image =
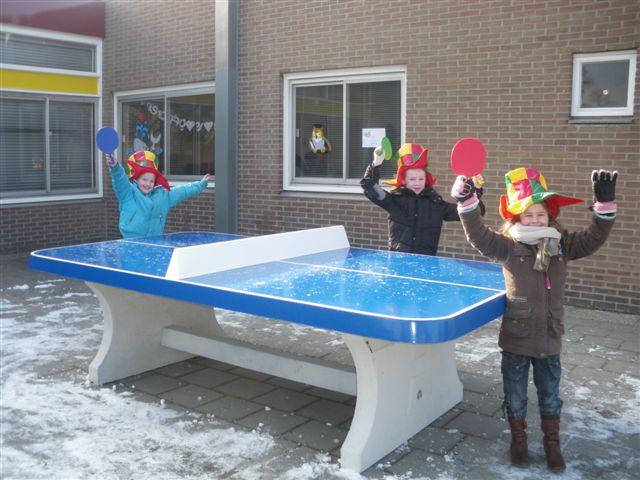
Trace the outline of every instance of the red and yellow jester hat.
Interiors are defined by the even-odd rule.
[[[129,167],[129,178],[132,183],[141,175],[148,172],[155,174],[155,179],[154,186],[160,185],[167,190],[170,190],[170,186],[167,180],[162,173],[158,170],[157,165],[156,157],[153,152],[144,150],[135,152],[128,158],[127,163]]]
[[[500,200],[499,212],[503,219],[508,219],[513,218],[523,213],[532,205],[538,203],[545,202],[549,208],[549,213],[552,218],[557,218],[560,207],[575,204],[582,202],[582,200],[576,198],[564,196],[557,193],[549,191],[544,176],[534,169],[526,168],[518,168],[505,173],[505,180],[507,191],[507,195],[501,195]]]
[[[398,167],[395,179],[390,180],[383,182],[395,187],[400,187],[404,186],[404,175],[407,170],[412,169],[423,169],[426,173],[426,179],[425,186],[431,186],[435,184],[436,180],[429,171],[427,158],[428,150],[420,145],[413,143],[406,143],[397,151],[397,163]]]

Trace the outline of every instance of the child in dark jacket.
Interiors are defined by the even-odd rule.
[[[380,167],[384,159],[384,153],[381,148],[374,150],[372,164],[367,167],[364,177],[360,182],[365,194],[368,199],[388,212],[389,239],[388,244],[390,250],[402,252],[436,255],[443,221],[459,221],[459,216],[455,205],[444,200],[432,186],[437,182],[429,171],[427,156],[428,150],[417,144],[404,144],[398,151],[398,168],[395,180],[384,182],[396,187],[388,193],[379,185]]]
[[[450,193],[458,200],[458,210],[467,239],[480,253],[502,263],[506,289],[506,307],[499,334],[499,345],[502,350],[502,370],[504,389],[503,408],[507,416],[511,431],[510,459],[515,466],[526,467],[529,463],[526,431],[527,393],[529,365],[533,365],[533,377],[537,392],[544,446],[548,468],[552,471],[564,471],[565,465],[559,442],[559,423],[562,401],[559,396],[561,339],[564,332],[563,317],[563,301],[568,262],[590,255],[603,245],[613,226],[616,211],[615,196],[617,172],[595,171],[591,174],[595,200],[592,224],[581,232],[569,233],[556,222],[560,207],[582,201],[548,191],[544,177],[534,169],[518,168],[505,174],[507,195],[500,198],[500,214],[506,221],[502,234],[485,227],[477,209],[478,202],[472,182],[463,177],[458,177]]]
[[[168,182],[157,167],[155,153],[148,151],[137,151],[126,160],[129,167],[129,178],[114,155],[105,154],[105,159],[112,177],[112,185],[119,204],[120,217],[119,222],[119,228],[123,238],[145,237],[163,234],[168,211],[172,207],[185,200],[202,192],[207,185],[210,175],[206,174],[200,181],[186,184],[171,189]]]

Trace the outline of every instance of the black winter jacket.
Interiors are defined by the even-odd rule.
[[[360,182],[365,194],[368,199],[388,212],[389,234],[389,249],[393,251],[432,255],[436,255],[443,221],[460,221],[456,205],[445,201],[432,187],[426,187],[420,194],[416,194],[410,189],[403,187],[395,188],[391,192],[387,192],[378,185],[380,168],[369,165],[366,170],[364,177]]]

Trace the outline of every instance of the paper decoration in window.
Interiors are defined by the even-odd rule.
[[[323,128],[321,124],[314,124],[311,135],[308,142],[309,149],[315,154],[319,153],[324,154],[330,152],[332,149],[331,144],[325,136]]]

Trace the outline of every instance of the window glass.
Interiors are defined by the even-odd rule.
[[[325,85],[323,86],[308,86],[296,88],[296,101],[295,105],[296,113],[295,137],[296,143],[295,156],[295,165],[296,177],[343,178],[343,85]]]
[[[123,166],[127,169],[126,162],[127,158],[136,151],[145,150],[152,151],[156,156],[160,170],[164,172],[165,168],[164,159],[164,98],[153,98],[127,102],[122,103],[121,128],[122,156]]]
[[[367,165],[372,161],[372,147],[363,147],[363,129],[384,129],[385,135],[390,141],[395,151],[400,147],[401,135],[400,129],[401,121],[401,90],[399,81],[391,81],[387,82],[360,83],[348,85],[348,112],[347,116],[348,128],[348,178],[357,179],[361,178]],[[391,160],[382,164],[381,171],[381,178],[391,178],[395,173],[396,167]]]
[[[161,96],[150,98],[122,101],[121,108],[122,155],[124,162],[134,152],[146,149],[155,153],[161,171],[166,175],[174,178],[189,177],[199,177],[206,173],[214,174],[215,131],[214,127],[215,97],[212,93],[179,96]],[[165,131],[168,131],[169,139],[165,139]]]
[[[95,59],[95,46],[54,40],[44,38],[30,37],[18,35],[12,33],[2,32],[0,36],[0,63],[4,63],[37,67],[43,67],[91,72],[96,72]]]
[[[18,192],[25,192],[44,191],[46,186],[45,141],[44,133],[45,117],[45,101],[24,100],[0,98],[0,193],[3,197],[8,196],[14,196]]]
[[[200,176],[206,173],[214,174],[214,153],[215,149],[214,136],[214,96],[210,94],[194,95],[168,98],[168,103],[170,115],[170,140],[169,173],[173,176]]]
[[[582,63],[581,108],[606,108],[627,107],[628,97],[629,61],[625,60],[623,61],[608,61],[588,63]]]
[[[49,105],[50,149],[51,175],[51,191],[95,188],[95,182],[93,154],[94,110],[93,104],[89,104],[77,102],[65,102],[51,101]]]

